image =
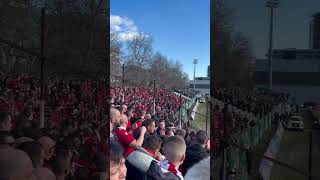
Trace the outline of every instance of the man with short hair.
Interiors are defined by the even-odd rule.
[[[199,130],[196,134],[196,144],[199,144],[201,147],[206,148],[207,140],[208,142],[208,137],[207,133],[203,130]]]
[[[11,115],[7,112],[0,112],[0,131],[11,131],[12,129],[12,122]]]
[[[179,136],[170,136],[166,141],[163,148],[163,153],[166,158],[166,160],[160,162],[160,165],[164,173],[165,172],[170,172],[174,174],[176,176],[180,178],[180,180],[182,180],[184,179],[180,171],[179,170],[180,165],[182,164],[185,158],[186,148],[186,144],[183,138]]]
[[[127,178],[127,180],[134,180],[139,179],[144,176],[149,168],[152,161],[156,161],[165,159],[165,157],[160,154],[160,150],[162,142],[161,138],[160,138],[156,135],[151,135],[147,137],[146,138],[142,147],[131,153],[127,158],[126,165],[128,169]]]
[[[120,121],[121,117],[120,111],[114,108],[111,108],[110,111],[110,139],[111,141],[115,141],[117,140],[114,131],[115,128],[120,125]]]
[[[152,119],[147,119],[143,122],[143,126],[145,126],[147,130],[148,134],[150,134],[150,135],[155,133],[155,121]]]
[[[126,115],[122,115],[120,121],[120,127],[117,127],[115,130],[115,135],[117,136],[119,144],[120,143],[125,150],[124,157],[126,157],[136,149],[139,147],[141,147],[143,143],[145,134],[146,132],[146,128],[144,127],[141,128],[141,130],[139,138],[136,140],[126,129],[128,123],[128,119]]]
[[[116,126],[120,125],[120,121],[121,117],[120,111],[114,108],[111,108],[110,111],[110,122],[111,122],[113,126],[113,130]]]
[[[26,153],[20,150],[18,150],[11,148],[6,148],[4,149],[0,149],[0,179],[15,180],[35,180],[35,178],[33,173],[34,167],[33,169],[32,163],[30,159]]]

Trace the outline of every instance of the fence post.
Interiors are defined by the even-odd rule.
[[[44,54],[45,36],[45,10],[46,9],[42,8],[41,21],[41,59],[41,76],[40,74],[41,91],[40,100],[41,98],[40,105],[40,127],[43,128],[44,126],[44,72],[43,67],[44,69]]]

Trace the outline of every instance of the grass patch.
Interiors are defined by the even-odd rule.
[[[195,119],[191,122],[192,126],[192,129],[196,131],[201,129],[202,130],[206,130],[206,109],[207,103],[199,103],[198,110],[197,108],[197,113],[200,113],[195,115]],[[208,131],[207,131],[210,135],[209,131],[210,133],[210,111],[208,114],[209,118],[208,116],[208,123],[207,125]],[[199,114],[203,114],[201,115],[200,115]],[[201,116],[203,115],[204,115],[205,116]],[[209,112],[209,109],[208,110]]]

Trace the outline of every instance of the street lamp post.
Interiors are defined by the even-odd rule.
[[[270,8],[270,22],[269,39],[269,46],[268,53],[269,71],[269,87],[271,91],[272,89],[272,83],[273,85],[272,79],[273,81],[272,72],[272,55],[273,37],[273,10],[279,6],[280,2],[280,0],[268,0],[265,6],[268,8]]]
[[[194,65],[194,76],[193,81],[194,79],[194,84],[193,88],[195,91],[195,78],[196,64],[198,63],[198,59],[194,59],[193,63]]]

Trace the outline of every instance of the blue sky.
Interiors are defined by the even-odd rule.
[[[207,67],[210,63],[210,0],[142,0],[110,0],[111,30],[119,32],[123,40],[128,39],[132,33],[141,32],[148,33],[152,36],[154,41],[153,45],[154,51],[158,51],[170,58],[174,60],[178,60],[183,66],[183,70],[189,75],[189,79],[193,79],[193,59],[198,58],[199,59],[196,71],[196,76],[207,76]]]

